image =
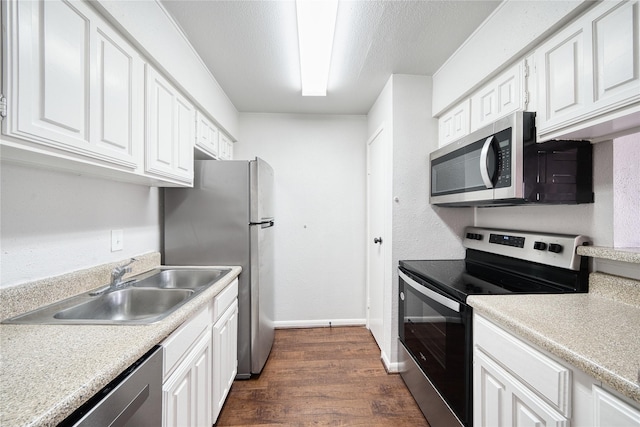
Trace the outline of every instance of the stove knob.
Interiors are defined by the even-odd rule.
[[[534,250],[546,250],[547,248],[547,244],[543,242],[537,241],[535,241],[533,247]]]
[[[562,245],[558,244],[555,244],[551,243],[553,244],[549,244],[548,250],[551,252],[556,253],[561,253],[563,249]]]
[[[535,244],[534,245],[533,247],[535,250],[539,250],[543,251],[547,249],[547,244],[543,242],[537,241],[533,243]]]

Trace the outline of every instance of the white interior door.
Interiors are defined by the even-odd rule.
[[[368,310],[367,316],[368,327],[379,345],[382,349],[384,336],[383,321],[383,295],[385,271],[387,267],[385,261],[385,250],[389,242],[385,233],[385,205],[388,184],[386,162],[387,143],[385,131],[382,127],[370,140],[367,147],[367,201],[368,205],[367,256],[367,294]]]

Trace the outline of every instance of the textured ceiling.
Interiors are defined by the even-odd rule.
[[[500,1],[445,1],[441,0],[417,1],[356,1],[342,0],[339,5],[327,97],[301,97],[297,42],[295,1],[244,1],[160,0],[163,5],[179,25],[239,112],[341,114],[367,114],[391,74],[432,75],[497,6]]]

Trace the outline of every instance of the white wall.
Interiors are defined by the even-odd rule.
[[[160,250],[160,222],[158,189],[148,187],[20,166],[2,162],[0,166],[1,203],[0,208],[0,287],[7,287],[127,258],[136,255]],[[111,253],[111,229],[122,229],[124,233],[124,250]]]
[[[397,361],[398,311],[398,282],[397,271],[398,261],[402,259],[455,259],[464,257],[464,250],[460,242],[464,227],[473,222],[473,210],[469,208],[453,210],[443,210],[430,205],[428,199],[430,182],[428,162],[428,154],[437,148],[437,121],[432,119],[431,108],[432,78],[424,76],[393,75],[368,114],[368,125],[369,137],[382,126],[391,130],[393,151],[391,178],[392,182],[391,219],[391,240],[390,274],[385,281],[383,316],[384,339],[381,348],[383,358],[392,370]]]
[[[538,205],[504,207],[476,208],[476,214],[475,225],[485,227],[570,234],[582,234],[590,237],[595,245],[613,247],[613,174],[612,170],[613,154],[613,143],[609,141],[593,145],[593,162],[594,204],[548,206]]]
[[[366,116],[329,116],[262,114],[240,114],[240,137],[234,148],[234,158],[247,160],[259,156],[274,167],[276,224],[275,233],[275,326],[301,326],[349,324],[365,324],[365,262]]]

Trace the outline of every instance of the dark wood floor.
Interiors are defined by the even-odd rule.
[[[341,327],[337,328],[297,329],[276,330],[275,341],[268,362],[259,378],[235,382],[218,420],[216,426],[272,426],[276,425],[299,426],[358,426],[429,427],[427,423],[399,375],[387,374],[380,360],[380,351],[369,331],[362,327]]]

